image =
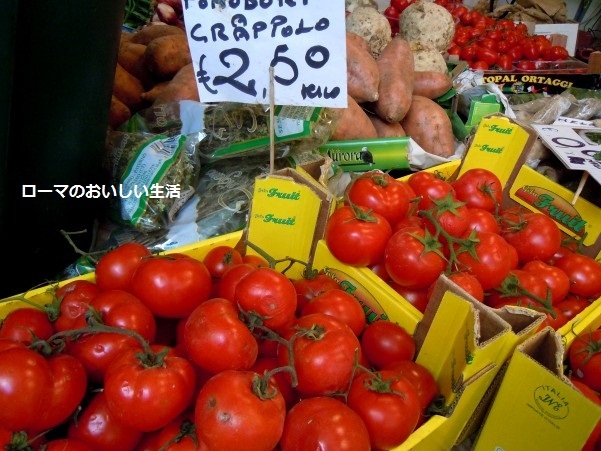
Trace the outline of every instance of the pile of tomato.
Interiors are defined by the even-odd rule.
[[[423,313],[434,283],[444,273],[478,300],[494,308],[511,305],[531,308],[545,314],[542,326],[561,327],[601,295],[601,263],[579,251],[578,243],[563,234],[554,220],[542,212],[531,211],[521,206],[502,208],[502,186],[498,177],[488,169],[475,168],[465,172],[454,181],[446,180],[435,173],[422,171],[413,173],[406,179],[396,179],[380,171],[363,173],[347,186],[343,203],[330,217],[326,226],[325,239],[330,251],[342,262],[350,265],[369,267]]]
[[[94,281],[78,279],[50,287],[51,301],[41,306],[33,304],[10,311],[0,325],[0,448],[15,450],[75,451],[104,450],[251,450],[343,449],[356,450],[389,449],[400,445],[426,418],[440,394],[435,380],[428,370],[414,361],[416,345],[412,336],[398,324],[382,319],[369,323],[358,300],[333,279],[308,267],[302,277],[293,279],[274,269],[274,262],[256,255],[243,255],[236,246],[220,245],[212,246],[201,260],[179,253],[156,255],[139,243],[126,243],[105,254],[97,264]]]
[[[523,23],[517,23],[508,19],[496,19],[485,15],[477,10],[470,10],[461,2],[446,0],[435,0],[436,3],[446,8],[456,20],[455,31],[452,43],[447,51],[449,55],[453,55],[468,63],[471,68],[483,70],[500,70],[509,71],[514,69],[527,70],[533,70],[537,68],[536,61],[563,61],[569,59],[569,54],[566,48],[560,45],[554,45],[547,36],[530,34],[527,25]],[[398,33],[399,14],[415,0],[391,0],[390,4],[384,12],[390,23],[394,34]]]

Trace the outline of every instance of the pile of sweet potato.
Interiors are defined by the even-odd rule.
[[[397,35],[391,39],[378,56],[374,56],[364,38],[347,30],[347,62],[348,106],[338,123],[332,137],[333,140],[363,139],[383,137],[411,136],[426,152],[445,157],[453,155],[455,151],[455,143],[450,120],[445,110],[434,100],[448,91],[452,86],[452,81],[449,75],[436,71],[415,70],[414,60],[410,43]]]
[[[347,31],[346,47],[347,58],[348,107],[343,110],[332,135],[331,140],[365,139],[383,137],[411,136],[426,152],[445,157],[452,155],[455,151],[455,143],[450,121],[444,109],[433,100],[448,91],[453,86],[449,75],[434,70],[430,71],[416,70],[411,46],[409,42],[398,36],[391,39],[378,55],[374,56],[365,38],[357,34]],[[134,32],[123,32],[120,45],[114,83],[109,123],[110,127],[115,128],[127,121],[133,113],[155,104],[186,99],[200,101],[186,35],[181,27],[164,24],[150,24]]]
[[[127,121],[134,113],[153,104],[185,99],[199,100],[198,92],[193,69],[190,51],[186,35],[183,29],[179,27],[160,23],[152,23],[133,32],[122,31],[115,73],[109,119],[109,127],[115,128]]]

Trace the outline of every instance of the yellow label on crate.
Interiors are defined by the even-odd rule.
[[[460,174],[472,168],[484,168],[493,171],[499,178],[504,187],[515,167],[516,162],[524,150],[532,136],[530,133],[507,117],[502,115],[491,115],[481,120],[469,150],[465,156],[461,167]]]

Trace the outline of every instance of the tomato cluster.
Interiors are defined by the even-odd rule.
[[[467,61],[471,68],[484,70],[495,69],[501,69],[507,71],[517,68],[523,70],[536,70],[536,61],[560,61],[568,59],[569,53],[565,47],[553,44],[545,35],[531,35],[525,23],[517,23],[508,19],[495,19],[484,15],[476,10],[468,10],[463,4],[455,2],[449,2],[446,7],[454,17],[456,21],[455,32],[452,43],[448,51],[449,55],[455,55],[462,60]]]
[[[489,170],[474,167],[453,181],[444,180],[434,173],[422,171],[413,173],[406,179],[396,179],[380,171],[365,172],[348,184],[343,203],[329,218],[325,232],[325,240],[332,254],[342,262],[350,265],[369,267],[407,300],[424,312],[433,285],[443,272],[477,299],[494,308],[510,305],[525,306],[544,313],[545,319],[541,327],[548,325],[557,330],[601,295],[601,262],[578,252],[576,247],[568,244],[556,222],[542,212],[534,212],[521,207],[501,208],[502,186],[497,176]]]
[[[143,451],[195,449],[241,450],[341,449],[342,443],[351,443],[356,450],[387,449],[400,445],[424,420],[439,391],[433,376],[414,360],[416,347],[413,337],[398,324],[382,319],[368,324],[360,301],[333,279],[308,267],[304,276],[292,280],[262,257],[241,254],[237,248],[222,244],[211,247],[201,260],[179,253],[155,256],[139,243],[126,243],[105,254],[98,262],[94,281],[76,279],[54,288],[52,301],[42,306],[27,306],[10,311],[0,325],[0,448],[89,451],[111,449]]]
[[[569,372],[569,377],[573,385],[588,398],[597,404],[601,405],[601,329],[597,328],[583,333],[576,337],[569,348],[567,360]],[[586,451],[593,451],[601,448],[601,419],[581,450]]]

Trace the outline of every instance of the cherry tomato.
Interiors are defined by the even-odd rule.
[[[131,289],[131,282],[133,274],[143,259],[150,256],[151,252],[147,247],[139,243],[133,242],[127,242],[109,251],[100,258],[95,268],[95,277],[96,283],[101,290],[118,289],[127,291]]]
[[[331,253],[343,263],[353,266],[369,266],[379,262],[382,258],[385,245],[392,233],[391,225],[383,216],[375,212],[369,212],[365,207],[344,205],[335,210],[327,220],[324,238]]]
[[[286,416],[284,427],[280,443],[281,451],[318,449],[322,451],[367,451],[371,450],[369,433],[365,424],[361,418],[355,411],[339,400],[331,397],[314,397],[301,400],[290,409]]]
[[[252,371],[225,370],[212,377],[203,385],[196,400],[194,417],[198,437],[209,449],[220,450],[233,450],[242,448],[247,451],[261,451],[275,449],[282,434],[286,413],[285,401],[282,395],[272,383],[264,384],[255,383],[260,376]],[[264,385],[262,392],[257,391]]]
[[[401,360],[412,360],[415,355],[416,345],[412,335],[407,332],[402,326],[388,320],[378,320],[368,325],[361,336],[360,341],[363,355],[369,364],[378,370],[388,365]]]

